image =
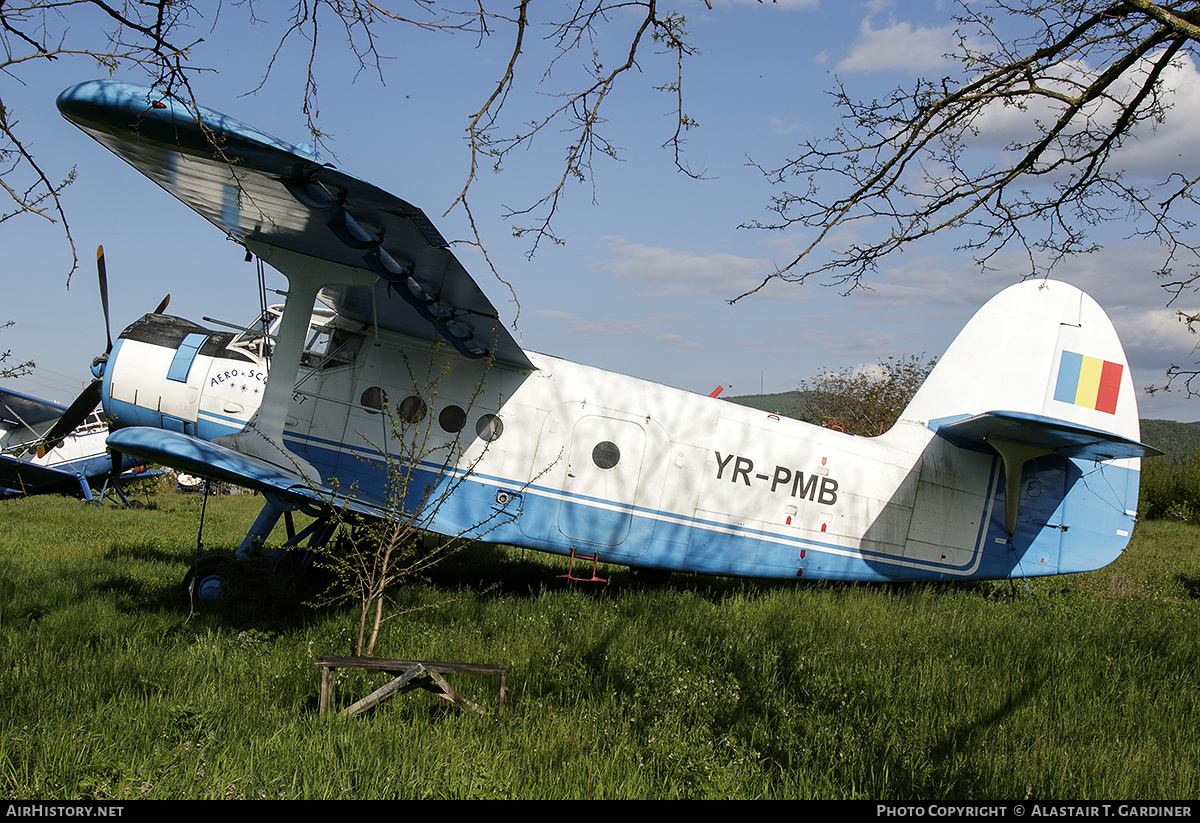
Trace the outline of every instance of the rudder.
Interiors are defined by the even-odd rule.
[[[1134,387],[1125,354],[1111,321],[1095,300],[1070,284],[1052,281],[1027,281],[1004,290],[981,308],[952,344],[900,418],[910,433],[918,425],[960,448],[1000,456],[1004,481],[995,500],[1003,499],[1003,522],[998,522],[996,538],[1016,552],[1016,574],[1091,570],[1112,561],[1127,544],[1136,512],[1140,458],[1158,451],[1139,442],[1140,430]],[[1052,512],[1037,513],[1039,478],[1061,475],[1066,485]],[[1059,559],[1031,573],[1025,556],[1038,545],[1060,545],[1063,549],[1045,554]],[[1106,482],[1095,485],[1084,479],[1102,471]],[[1030,532],[1032,519],[1041,523]]]

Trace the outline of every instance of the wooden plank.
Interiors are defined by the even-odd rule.
[[[484,709],[462,697],[452,688],[444,675],[453,674],[476,674],[500,677],[500,691],[497,709],[502,710],[508,695],[506,677],[510,667],[498,665],[405,660],[352,656],[325,655],[314,662],[322,669],[319,703],[319,715],[323,717],[333,705],[336,683],[336,668],[350,668],[397,675],[391,682],[344,710],[341,716],[352,716],[368,709],[390,696],[417,688],[423,688],[463,708],[485,713]]]
[[[508,672],[509,667],[496,665],[452,662],[391,659],[356,656],[339,656],[327,655],[320,658],[314,663],[318,666],[331,666],[337,668],[355,668],[369,671],[402,672],[418,664],[446,673],[459,673],[493,675],[502,675]]]
[[[321,675],[320,685],[319,708],[319,716],[324,716],[333,702],[335,694],[336,684],[336,669],[332,667],[323,667]]]
[[[418,663],[386,685],[353,704],[342,712],[342,716],[353,716],[366,710],[390,696],[399,689],[407,684],[414,678],[426,672],[425,667]]]
[[[481,714],[485,714],[485,711],[477,705],[466,700],[455,692],[454,690],[442,675],[436,669],[430,668],[425,671],[442,691],[444,698],[454,703],[463,709],[469,708]]]

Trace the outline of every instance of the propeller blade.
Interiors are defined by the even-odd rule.
[[[97,264],[100,292],[105,324],[107,345],[106,353],[111,352],[113,345],[111,338],[107,276],[103,246],[99,245],[97,249]]]
[[[89,417],[102,400],[102,378],[103,366],[113,348],[111,332],[108,286],[104,247],[99,244],[96,254],[98,280],[105,325],[107,347],[105,353],[93,361],[93,372],[98,377],[85,388],[44,437],[37,450],[39,458],[58,446]],[[120,474],[121,456],[114,452],[112,456],[112,470],[115,476]],[[161,314],[169,303],[170,297],[169,293],[153,313]]]
[[[46,435],[42,443],[38,447],[37,453],[40,458],[57,446],[79,426],[83,423],[99,404],[101,400],[101,380],[94,380],[83,391],[68,408]]]

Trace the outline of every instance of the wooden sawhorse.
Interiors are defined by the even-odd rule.
[[[506,681],[508,667],[496,665],[388,659],[365,657],[327,656],[318,659],[315,664],[321,668],[319,715],[325,716],[334,699],[336,668],[352,668],[391,674],[395,679],[342,711],[341,716],[353,716],[366,710],[392,695],[420,688],[430,691],[462,708],[485,713],[482,708],[458,695],[447,681],[445,674],[474,674],[500,676],[500,688],[497,710],[502,711],[508,693]]]

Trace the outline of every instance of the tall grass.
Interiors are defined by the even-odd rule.
[[[1197,685],[1200,529],[1180,522],[1143,522],[1126,554],[1105,571],[1030,584],[877,586],[787,585],[680,576],[664,587],[641,588],[615,567],[606,586],[575,586],[557,579],[565,564],[531,552],[481,546],[451,557],[431,579],[399,591],[399,606],[416,609],[385,624],[377,655],[511,665],[509,709],[501,716],[467,714],[425,693],[394,698],[363,717],[317,718],[318,655],[349,653],[356,624],[353,613],[307,609],[281,586],[236,608],[203,610],[190,621],[179,583],[196,549],[199,499],[163,496],[152,511],[131,512],[48,498],[0,503],[0,791],[11,798],[739,798],[1008,799],[1193,798],[1200,793],[1200,689]],[[204,534],[207,548],[233,548],[255,512],[252,498],[210,499]],[[495,706],[494,679],[457,676],[453,683],[472,701]],[[384,681],[341,670],[338,700],[348,704]]]

